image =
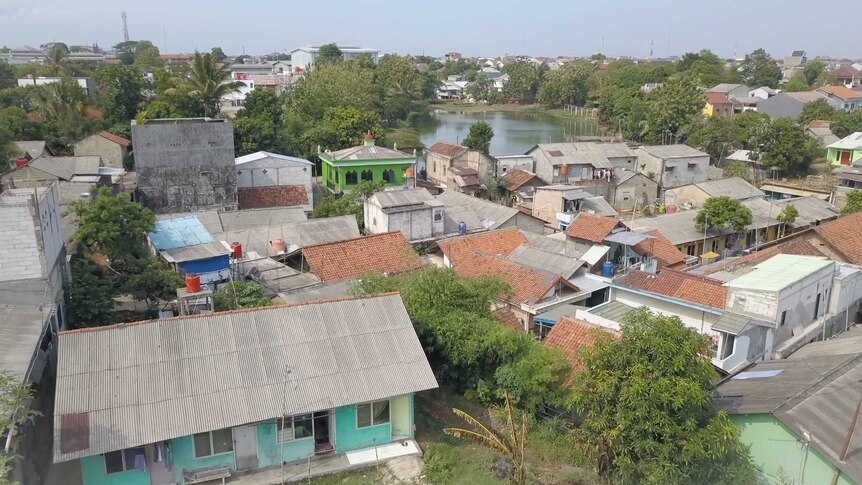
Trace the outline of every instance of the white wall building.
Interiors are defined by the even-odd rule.
[[[297,48],[291,51],[291,64],[294,70],[298,68],[304,71],[312,68],[319,54],[319,51],[322,46],[319,45],[315,46],[309,46]],[[353,46],[338,46],[341,51],[345,61],[355,59],[362,56],[367,56],[376,64],[379,59],[379,51],[376,49]]]
[[[59,77],[34,77],[30,76],[26,78],[17,79],[18,87],[37,86],[41,86],[58,82],[63,78]],[[84,92],[85,96],[90,97],[94,95],[96,90],[96,82],[91,78],[78,77],[73,79],[81,88]]]
[[[314,169],[314,164],[309,160],[262,151],[235,158],[237,174],[237,189],[276,186],[303,185],[306,189],[309,205],[313,205],[313,198],[312,181]]]

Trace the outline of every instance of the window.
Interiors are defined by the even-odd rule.
[[[373,181],[373,172],[370,170],[363,170],[361,173],[361,180],[364,181]]]
[[[785,310],[786,311],[782,311],[781,316],[779,327],[780,325],[780,327],[785,325],[786,321],[786,315],[787,311]]]
[[[349,171],[345,173],[345,183],[348,185],[356,185],[358,176],[356,171]]]
[[[719,355],[719,359],[725,359],[732,355],[734,347],[735,341],[735,336],[730,334],[722,334],[723,336],[721,343],[721,351]]]
[[[284,418],[279,418],[276,420],[277,430],[277,442],[280,443],[313,437],[313,421],[311,413]]]
[[[383,173],[383,180],[388,183],[393,183],[395,182],[394,171],[392,170],[384,170]]]
[[[233,447],[232,432],[230,428],[222,429],[193,435],[193,440],[194,458],[200,458],[224,453],[233,452]]]
[[[442,215],[442,211],[435,211],[433,216],[433,220],[436,222],[438,222],[442,221],[443,217]]]
[[[135,457],[140,455],[146,463],[144,447],[138,447],[103,454],[105,465],[106,474],[110,474],[119,473],[135,469]]]
[[[694,244],[690,244],[686,246],[686,254],[689,256],[694,256],[696,252],[696,250],[695,252],[696,247]]]
[[[389,400],[362,404],[357,405],[357,428],[364,428],[389,423]]]
[[[436,161],[437,160],[433,161],[433,172],[437,173],[437,163]]]
[[[337,169],[335,169],[334,173],[335,177],[335,181],[336,183],[339,182],[339,170]]]

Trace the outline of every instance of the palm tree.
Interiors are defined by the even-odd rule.
[[[165,91],[165,95],[184,95],[196,98],[202,106],[205,116],[211,116],[218,113],[219,100],[226,95],[238,91],[244,84],[238,81],[232,81],[229,65],[217,63],[210,53],[195,53],[194,60],[190,67],[188,76],[175,88],[170,88]]]
[[[458,438],[466,439],[504,455],[511,459],[513,466],[513,470],[510,474],[510,482],[516,485],[521,485],[525,484],[524,453],[527,441],[527,415],[523,414],[520,432],[516,429],[513,412],[507,391],[504,395],[505,408],[507,419],[508,434],[487,427],[464,411],[457,409],[453,409],[453,413],[460,417],[474,428],[473,430],[458,428],[444,428],[443,433]]]
[[[51,69],[53,75],[55,76],[60,75],[61,72],[65,72],[68,67],[68,56],[70,52],[68,47],[62,43],[55,43],[47,53],[47,62]]]
[[[74,79],[64,76],[57,82],[43,85],[33,93],[33,102],[37,109],[47,121],[53,121],[85,116],[85,109],[84,96],[81,88]]]

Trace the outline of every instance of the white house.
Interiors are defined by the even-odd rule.
[[[752,98],[767,99],[778,94],[780,90],[773,89],[767,86],[763,86],[749,91],[749,97]]]
[[[27,76],[29,77],[17,79],[18,87],[37,86],[42,86],[58,82],[63,78],[59,77],[39,77]],[[95,94],[96,88],[95,79],[83,77],[73,78],[84,92],[85,96],[91,97]]]
[[[302,187],[307,199],[306,202],[280,205],[303,205],[313,206],[313,198],[312,181],[314,169],[314,163],[304,159],[261,151],[235,158],[238,197],[243,199],[242,193],[248,197],[255,198],[255,194],[266,192],[272,192],[273,189],[268,190],[260,190],[269,187],[294,187],[291,192],[293,198],[299,190],[300,200],[302,195],[298,188]]]
[[[291,63],[295,72],[304,71],[312,68],[319,54],[319,50],[323,46],[317,45],[297,48],[291,51]],[[379,59],[379,51],[376,49],[354,46],[337,46],[341,51],[345,61],[358,58],[363,56],[367,56],[376,64]]]
[[[445,203],[435,200],[425,187],[404,190],[391,190],[378,192],[364,201],[364,218],[367,231],[373,234],[401,231],[406,239],[411,242],[423,241],[444,236],[444,215]]]

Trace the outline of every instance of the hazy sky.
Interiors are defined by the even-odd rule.
[[[134,40],[147,39],[170,53],[206,50],[218,44],[230,55],[263,53],[289,50],[299,46],[331,42],[372,47],[388,52],[438,55],[455,50],[467,55],[493,56],[521,53],[536,55],[586,55],[600,51],[610,55],[648,56],[653,41],[655,57],[708,48],[723,57],[739,56],[761,46],[777,58],[797,49],[805,49],[810,57],[821,54],[839,57],[862,57],[862,46],[855,39],[856,28],[841,26],[837,12],[847,12],[855,0],[822,0],[816,4],[799,0],[721,1],[691,0],[607,0],[603,1],[543,0],[440,0],[424,2],[406,0],[312,1],[140,0],[136,2],[101,0],[0,0],[0,46],[38,45],[52,40],[109,47],[122,40],[121,11],[127,11],[130,37]]]

